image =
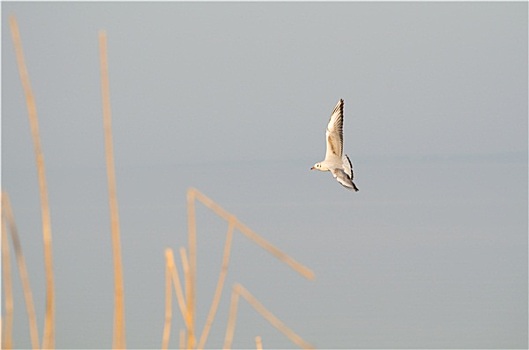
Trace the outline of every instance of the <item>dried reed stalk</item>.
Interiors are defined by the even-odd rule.
[[[162,340],[162,344],[161,349],[167,349],[170,337],[171,326],[172,316],[172,301],[171,278],[171,264],[168,258],[168,253],[166,249],[166,261],[165,284],[165,319]]]
[[[203,349],[207,339],[210,329],[215,317],[218,307],[222,293],[226,276],[228,271],[229,260],[231,251],[231,245],[236,219],[232,215],[228,221],[228,229],[224,248],[223,257],[221,268],[216,288],[210,309],[207,316],[203,331],[201,335],[200,340],[197,347],[199,349]]]
[[[310,344],[302,339],[302,338],[289,328],[261,304],[249,291],[245,289],[242,285],[238,284],[236,288],[241,296],[245,298],[253,308],[257,311],[271,324],[289,338],[292,342],[305,349],[313,349],[314,347]]]
[[[178,271],[174,263],[174,255],[172,249],[168,248],[165,250],[166,262],[166,297],[165,320],[164,328],[163,332],[162,349],[166,349],[168,346],[172,316],[172,301],[171,282],[173,283],[179,307],[187,329],[191,327],[189,323],[190,319],[188,315],[185,299],[183,293]],[[187,277],[188,273],[188,268],[187,259],[185,256],[185,250],[181,250],[184,263],[184,272]]]
[[[256,346],[256,350],[260,350],[264,349],[262,347],[262,340],[260,336],[256,336],[255,338]]]
[[[110,208],[114,271],[115,293],[113,348],[118,349],[122,349],[126,348],[125,329],[124,300],[124,293],[122,267],[121,260],[120,231],[116,184],[114,162],[111,121],[111,112],[107,52],[107,43],[106,32],[102,30],[99,33],[100,65],[101,65],[101,79],[102,99],[105,147],[109,195],[109,204]]]
[[[2,280],[4,301],[5,317],[2,323],[1,334],[1,343],[2,349],[12,349],[12,338],[13,316],[14,308],[12,286],[10,259],[9,246],[7,236],[7,229],[5,220],[2,220],[1,235],[2,267]]]
[[[228,320],[223,348],[224,349],[231,349],[231,346],[233,339],[237,314],[239,295],[238,291],[236,290],[235,285],[232,290],[229,312]]]
[[[185,315],[187,315],[187,309],[183,292],[178,272],[174,263],[174,257],[172,249],[168,248],[166,251],[166,261],[170,271],[172,280],[181,314],[187,327],[189,327],[189,318]]]
[[[44,348],[54,348],[55,344],[55,314],[53,264],[52,243],[51,223],[47,189],[45,174],[45,167],[43,154],[40,141],[37,112],[36,105],[29,78],[29,76],[25,62],[21,40],[17,22],[15,17],[12,14],[9,18],[9,22],[16,55],[19,72],[25,96],[34,148],[38,176],[38,180],[40,196],[43,236],[45,273],[46,277],[46,308],[44,324],[43,342],[42,344]]]
[[[288,327],[267,309],[247,290],[241,284],[237,284],[233,286],[232,299],[232,304],[234,299],[234,295],[241,296],[262,316],[273,326],[280,331],[294,343],[300,347],[306,349],[313,349],[314,347],[303,339]],[[225,341],[224,348],[231,348],[231,342],[235,328],[236,306],[234,310],[230,309],[229,321]]]
[[[314,272],[307,267],[301,264],[279,249],[267,241],[248,227],[238,220],[235,220],[235,227],[242,233],[257,244],[280,260],[287,264],[297,272],[309,280],[313,280],[315,277]],[[188,191],[188,208],[190,207],[190,203],[195,198],[197,199],[219,216],[227,221],[234,216],[224,209],[210,198],[206,196],[195,188],[190,188]],[[194,206],[193,208],[193,215],[194,213]]]
[[[29,279],[20,241],[12,209],[8,195],[4,192],[2,195],[2,214],[4,219],[3,222],[7,223],[13,245],[20,276],[26,307],[28,318],[32,348],[37,350],[39,347],[39,339],[36,315],[33,300]]]
[[[192,288],[192,280],[189,261],[184,247],[180,247],[180,252],[184,277],[186,285],[186,297],[187,305],[180,309],[186,312],[183,315],[186,326],[187,332],[186,340],[187,338],[187,348],[192,350],[195,346],[195,336],[193,318],[194,320],[192,309],[189,309],[189,300],[195,292]]]
[[[189,278],[186,278],[186,297],[189,320],[192,328],[188,328],[188,349],[194,348],[195,342],[194,327],[195,321],[196,299],[196,275],[197,271],[196,267],[197,263],[196,253],[197,251],[196,244],[196,231],[195,210],[193,194],[188,191],[187,196],[188,220],[188,236],[189,258]]]

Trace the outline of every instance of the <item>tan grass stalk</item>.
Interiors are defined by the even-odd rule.
[[[166,304],[165,321],[163,335],[162,348],[165,349],[167,348],[170,336],[170,331],[172,315],[172,302],[171,281],[174,287],[180,311],[188,330],[191,326],[189,323],[190,318],[189,317],[180,279],[178,273],[178,271],[174,263],[174,255],[172,249],[168,248],[165,250],[166,262]],[[188,276],[188,266],[184,248],[181,251],[183,261],[185,275]]]
[[[313,280],[315,276],[313,271],[307,267],[301,264],[291,257],[267,241],[244,224],[237,219],[235,222],[235,227],[251,240],[273,255],[281,261],[287,264],[297,272],[309,280]],[[211,199],[193,187],[188,190],[188,208],[190,205],[190,198],[196,198],[219,216],[227,221],[234,216]]]
[[[194,292],[194,289],[192,289],[192,284],[193,284],[190,270],[190,266],[186,251],[184,247],[180,247],[180,252],[184,277],[186,285],[186,300],[187,302]],[[183,310],[185,310],[184,317],[185,322],[187,330],[187,337],[186,335],[187,343],[187,348],[192,350],[195,346],[195,339],[193,317],[193,313],[192,309],[189,309],[189,301]]]
[[[256,350],[261,350],[263,349],[262,344],[262,340],[260,336],[256,336],[255,338],[256,346]]]
[[[45,167],[43,154],[41,146],[36,105],[29,78],[29,76],[25,62],[21,40],[17,22],[15,16],[11,15],[9,18],[9,22],[16,55],[19,72],[25,96],[34,148],[38,177],[41,207],[41,216],[43,233],[44,253],[44,260],[46,279],[46,308],[44,324],[43,345],[44,348],[54,348],[55,344],[55,314],[53,265],[52,242],[51,223],[47,189],[45,174]]]
[[[237,224],[237,228],[246,236],[252,240],[257,244],[280,260],[288,265],[297,272],[304,277],[310,280],[315,280],[315,275],[313,271],[307,267],[301,264],[287,254],[282,251],[273,245],[238,220]]]
[[[20,241],[8,194],[4,192],[2,195],[2,208],[3,222],[8,225],[18,267],[27,311],[32,349],[39,349],[39,339],[36,315],[33,300],[29,279]]]
[[[166,260],[165,283],[165,319],[162,340],[162,344],[161,349],[167,349],[168,347],[170,336],[172,316],[172,300],[171,277],[171,264],[167,256],[167,249],[166,251]]]
[[[197,250],[196,245],[196,224],[195,217],[194,194],[192,191],[188,191],[187,196],[188,220],[188,237],[189,259],[189,278],[186,278],[186,295],[187,307],[191,328],[188,328],[188,348],[193,348],[195,344],[194,327],[195,321],[196,299],[196,279],[197,267],[196,269],[197,261],[196,254]]]
[[[5,220],[2,220],[1,234],[2,268],[2,279],[4,302],[5,315],[1,330],[1,343],[2,349],[12,349],[12,339],[13,317],[14,308],[12,286],[10,259],[9,246],[7,236],[7,230]]]
[[[168,248],[166,250],[166,261],[170,271],[172,280],[176,295],[178,304],[183,318],[187,328],[189,326],[188,324],[189,320],[187,314],[187,310],[184,296],[178,272],[174,263],[174,257],[172,249]]]
[[[280,331],[286,336],[294,343],[300,347],[306,349],[313,349],[314,347],[310,344],[302,339],[302,338],[289,328],[281,321],[268,310],[247,290],[240,284],[236,284],[234,287],[234,291],[241,295],[245,299],[246,299],[251,306],[260,314],[273,326]]]
[[[223,347],[223,349],[231,349],[231,344],[232,344],[237,316],[239,293],[234,286],[232,290],[230,305],[228,320]]]
[[[210,329],[215,317],[223,290],[225,280],[228,270],[229,261],[231,249],[231,245],[236,219],[232,215],[228,221],[228,229],[224,248],[223,257],[221,268],[216,288],[210,309],[208,313],[204,327],[197,348],[199,349],[203,349],[207,339]]]
[[[99,41],[100,57],[103,116],[105,143],[105,149],[109,194],[109,204],[110,208],[114,271],[115,291],[114,325],[113,342],[113,348],[118,349],[123,349],[126,347],[125,328],[124,293],[120,240],[120,231],[116,184],[114,165],[113,145],[112,138],[110,93],[107,54],[107,42],[106,31],[99,31]]]
[[[248,291],[240,284],[235,284],[233,288],[228,322],[224,345],[224,349],[230,349],[235,328],[238,298],[240,294],[251,306],[273,326],[280,331],[292,341],[292,342],[305,349],[313,349],[314,347],[303,339],[288,327],[268,310]]]
[[[185,286],[186,292],[186,298],[188,293],[189,295],[189,275],[190,277],[189,270],[189,263],[185,247],[180,247],[179,251],[181,259],[183,273],[184,275],[184,280],[186,284]]]

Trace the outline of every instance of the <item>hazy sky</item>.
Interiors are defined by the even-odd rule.
[[[204,192],[272,243],[315,271],[315,282],[304,279],[237,233],[227,283],[207,347],[222,347],[232,284],[239,282],[299,335],[319,348],[527,348],[528,285],[527,222],[528,3],[485,2],[195,3],[173,2],[144,3],[2,2],[2,189],[10,194],[27,263],[42,336],[45,295],[42,240],[37,180],[25,102],[17,71],[7,17],[16,14],[38,110],[51,206],[56,294],[56,345],[60,348],[109,348],[112,344],[113,278],[102,122],[98,51],[98,30],[106,29],[108,40],[111,98],[125,288],[127,344],[130,348],[160,348],[164,318],[164,249],[186,245],[186,191],[191,185]],[[202,329],[220,268],[226,224],[202,207],[198,207],[198,328]],[[325,127],[332,109],[340,97],[344,99],[344,150],[353,161],[359,193],[348,192],[328,174],[308,171],[325,153]],[[234,347],[254,347],[254,336],[261,335],[264,348],[295,347],[241,300]],[[15,347],[30,347],[26,315],[19,280],[15,277]],[[182,319],[175,317],[170,345],[177,348]]]

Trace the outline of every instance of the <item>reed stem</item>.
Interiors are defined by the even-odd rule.
[[[267,241],[240,221],[236,219],[235,222],[235,227],[248,238],[257,244],[293,269],[304,277],[310,280],[314,280],[315,276],[314,272],[307,267],[301,264],[291,257]],[[197,199],[223,219],[229,222],[229,220],[234,216],[211,199],[193,187],[188,190],[188,209],[190,206],[190,199],[196,198]],[[194,205],[193,207],[193,214],[194,212]]]
[[[267,309],[247,290],[241,284],[235,284],[232,291],[232,296],[228,323],[224,345],[224,349],[230,349],[235,329],[237,306],[239,295],[243,297],[251,306],[273,326],[285,335],[294,343],[304,349],[313,349],[314,347],[304,340],[275,316]]]
[[[262,347],[262,340],[260,336],[256,336],[255,338],[256,346],[256,350],[260,350],[264,349]]]
[[[229,260],[231,251],[231,244],[236,220],[235,217],[231,216],[228,222],[228,229],[224,248],[223,257],[221,268],[216,288],[210,309],[207,316],[203,331],[201,335],[200,340],[197,347],[199,349],[203,349],[207,339],[210,329],[215,317],[218,307],[222,293],[226,276],[228,271]]]
[[[3,222],[7,223],[11,238],[19,271],[24,297],[28,319],[32,349],[39,349],[39,339],[36,314],[28,275],[24,256],[22,250],[17,228],[8,194],[4,192],[2,194],[2,208]]]
[[[115,174],[112,136],[110,95],[107,52],[107,41],[106,32],[102,30],[99,34],[100,62],[101,68],[101,82],[105,146],[105,150],[107,170],[111,224],[112,246],[114,271],[115,291],[114,302],[115,300],[114,317],[113,349],[122,349],[126,348],[125,329],[124,292],[122,267],[121,258],[120,231],[118,205]]]
[[[50,349],[55,347],[55,309],[54,286],[52,240],[50,210],[49,205],[43,152],[41,146],[36,105],[24,57],[22,45],[18,25],[15,16],[11,15],[9,18],[9,22],[13,40],[19,72],[25,96],[34,148],[38,179],[40,197],[44,252],[44,263],[46,283],[46,307],[44,325],[43,339],[42,344],[43,348]]]
[[[2,349],[12,349],[12,337],[13,319],[14,309],[12,285],[10,258],[9,248],[7,236],[7,229],[5,220],[2,220],[1,233],[2,270],[2,280],[5,314],[1,330],[1,343]]]
[[[172,301],[171,278],[171,264],[168,258],[167,249],[166,251],[166,261],[165,284],[165,318],[162,339],[162,344],[161,349],[167,349],[168,347],[170,337],[172,316]]]
[[[186,279],[186,297],[189,322],[191,326],[188,330],[188,334],[187,338],[188,342],[188,348],[190,349],[194,348],[195,344],[194,325],[195,321],[196,299],[196,287],[197,259],[196,255],[197,251],[196,244],[196,224],[195,217],[194,194],[192,191],[188,191],[187,197],[188,217],[188,237],[189,259],[189,275]]]

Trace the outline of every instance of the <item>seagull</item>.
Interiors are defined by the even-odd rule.
[[[343,156],[343,107],[344,103],[343,99],[340,99],[334,109],[326,129],[326,152],[324,160],[314,165],[310,170],[330,171],[336,180],[343,186],[351,190],[359,191],[353,181],[353,172],[352,164],[349,158],[345,153]]]

